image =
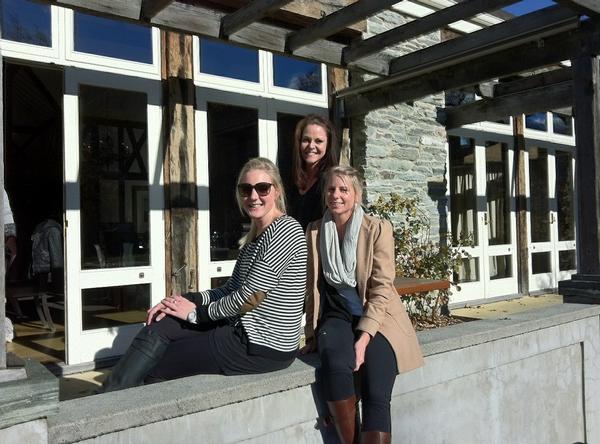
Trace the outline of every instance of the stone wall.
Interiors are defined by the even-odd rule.
[[[447,233],[446,220],[447,203],[445,198],[446,186],[444,178],[446,162],[446,134],[444,126],[436,121],[438,109],[444,107],[444,95],[440,94],[414,102],[399,104],[386,108],[370,112],[363,117],[351,119],[351,140],[353,165],[359,169],[365,178],[366,191],[365,196],[366,203],[371,203],[381,194],[387,195],[392,191],[410,197],[420,197],[422,207],[431,217],[432,235],[435,239],[440,232]],[[405,23],[407,19],[401,15],[392,11],[386,11],[368,19],[365,38]],[[413,50],[435,44],[440,41],[439,31],[418,38],[412,41],[386,51],[390,58],[396,57]],[[353,85],[366,80],[367,76],[354,76],[352,78]]]

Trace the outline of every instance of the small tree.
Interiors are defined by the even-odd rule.
[[[395,193],[391,193],[389,198],[379,197],[376,202],[366,208],[369,213],[390,221],[394,227],[396,270],[398,276],[433,279],[449,279],[451,284],[460,292],[460,288],[454,280],[461,262],[470,256],[463,248],[472,244],[470,238],[466,237],[454,239],[450,233],[444,235],[441,242],[432,241],[430,235],[430,219],[426,213],[418,207],[420,202],[418,198],[405,198]],[[442,290],[438,292],[430,292],[425,295],[421,294],[412,294],[403,298],[409,314],[414,321],[420,318],[430,317],[431,321],[435,322],[440,314],[440,308],[448,303],[450,290]]]

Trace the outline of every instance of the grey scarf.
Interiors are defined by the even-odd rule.
[[[320,250],[323,273],[325,278],[329,284],[338,289],[356,286],[356,257],[358,237],[364,214],[362,207],[357,204],[351,217],[348,222],[341,248],[335,223],[329,210],[327,209],[322,219],[320,241]]]

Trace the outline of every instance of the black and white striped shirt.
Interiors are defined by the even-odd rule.
[[[307,247],[306,240],[299,223],[290,216],[282,216],[272,222],[262,234],[241,249],[231,277],[224,286],[196,294],[196,301],[204,305],[208,305],[208,316],[213,320],[228,318],[234,318],[234,322],[241,321],[251,346],[267,347],[282,352],[292,352],[297,349],[300,335],[306,284],[307,266]],[[266,298],[254,309],[244,314],[240,314],[243,306],[256,291],[266,292]]]

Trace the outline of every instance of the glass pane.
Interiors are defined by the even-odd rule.
[[[463,259],[459,267],[458,272],[454,272],[454,279],[456,282],[463,283],[474,282],[479,281],[479,258],[472,258],[470,259]]]
[[[508,150],[507,145],[494,142],[486,142],[486,209],[488,216],[488,235],[489,245],[511,244],[510,225],[510,203],[507,168],[508,170]]]
[[[475,178],[475,158],[474,143],[473,139],[451,136],[449,137],[450,155],[451,230],[454,237],[470,235],[475,245],[478,245],[477,232],[477,220],[476,201]]]
[[[576,250],[566,250],[564,251],[559,251],[559,271],[569,271],[576,270]]]
[[[556,188],[555,193],[557,201],[557,209],[558,235],[559,241],[571,240],[575,240],[575,225],[573,199],[573,186],[572,155],[566,152],[556,151]]]
[[[294,143],[294,134],[296,125],[303,116],[280,113],[277,113],[277,120],[278,148],[277,162],[285,189],[288,196],[290,195],[290,191],[295,187],[292,176],[292,158]]]
[[[148,161],[146,107],[146,94],[81,85],[79,98],[80,114],[80,171],[81,243],[82,269],[124,267],[149,264],[150,257],[149,244]]]
[[[224,285],[228,281],[229,277],[217,277],[215,278],[211,278],[211,289],[218,288]]]
[[[237,206],[235,193],[237,176],[244,163],[249,159],[258,155],[258,110],[227,105],[208,103],[209,190],[210,212],[210,229],[211,261],[235,259],[238,253],[238,241],[244,233],[249,230],[249,221],[247,217],[242,216]]]
[[[74,45],[75,51],[151,64],[152,60],[152,47],[151,28],[131,23],[74,12]]]
[[[273,55],[274,83],[275,86],[310,92],[321,94],[322,90],[321,68],[320,64],[308,62],[284,56]]]
[[[506,278],[512,277],[512,260],[511,255],[505,255],[503,256],[494,256],[489,258],[490,274],[490,280]]]
[[[531,230],[531,238],[532,242],[542,242],[550,240],[549,207],[548,176],[548,157],[547,150],[535,147],[529,148],[529,170],[530,192],[530,208]]]
[[[547,112],[540,112],[534,114],[526,115],[525,123],[527,128],[536,130],[547,131]]]
[[[532,256],[532,274],[549,273],[552,271],[551,258],[551,252],[541,252],[539,253],[532,253],[531,258]]]
[[[52,45],[51,32],[51,14],[50,5],[37,3],[26,0],[0,0],[1,28],[0,27],[2,39],[31,44],[49,47]]]
[[[570,115],[566,115],[557,113],[552,113],[553,121],[553,129],[554,133],[566,135],[573,135],[572,119]]]
[[[200,69],[202,73],[228,77],[236,79],[254,82],[259,82],[259,76],[258,51],[253,49],[244,48],[215,41],[200,39]]]
[[[146,311],[150,306],[150,284],[132,285],[102,288],[82,289],[82,320],[83,330],[89,330],[101,328],[105,328],[145,322],[146,318]]]

